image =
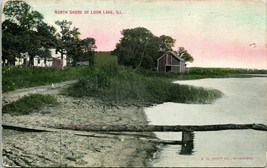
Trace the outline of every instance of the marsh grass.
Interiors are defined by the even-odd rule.
[[[246,74],[267,74],[267,70],[261,69],[250,69],[232,68],[210,68],[194,67],[190,67],[189,72],[190,73],[186,73],[183,77],[183,80],[197,79],[210,78],[223,78],[236,77],[240,78],[241,77],[247,77],[245,78],[252,77],[253,76],[247,76]]]
[[[37,111],[48,105],[57,105],[58,103],[57,99],[53,96],[49,95],[33,94],[29,96],[25,96],[18,100],[9,104],[3,106],[2,111],[4,113],[8,113],[18,115],[22,115],[29,114],[33,112]]]
[[[251,69],[233,68],[211,68],[195,67],[191,67],[189,71],[189,74],[202,75],[219,75],[236,74],[267,74],[267,70],[261,69]]]
[[[141,102],[156,103],[169,102],[192,103],[209,103],[221,96],[221,92],[217,90],[208,90],[201,88],[171,83],[171,80],[165,77],[159,77],[151,75],[143,75],[137,70],[116,65],[117,64],[110,64],[110,65],[102,67],[96,70],[92,75],[85,77],[81,79],[75,84],[66,91],[72,96],[82,97],[84,96],[95,97],[100,98],[106,101],[119,102],[125,102],[129,103],[134,102]]]

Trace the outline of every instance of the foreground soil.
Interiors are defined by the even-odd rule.
[[[38,166],[47,167],[57,167],[61,166],[78,167],[90,167],[94,166],[99,167],[107,166],[126,167],[145,166],[149,165],[149,161],[156,149],[155,144],[143,139],[154,137],[153,133],[127,133],[123,132],[117,133],[103,133],[99,132],[85,135],[77,135],[67,131],[57,132],[28,132],[16,130],[3,129],[3,162],[5,166],[17,166],[34,167]],[[54,128],[53,127],[60,124],[67,125],[123,125],[146,125],[147,123],[142,107],[134,105],[116,105],[90,98],[75,98],[60,94],[59,90],[67,85],[54,85],[61,87],[51,88],[51,86],[42,87],[40,92],[36,91],[38,87],[12,92],[3,95],[4,103],[13,101],[19,98],[17,95],[26,95],[35,90],[35,93],[43,93],[52,94],[57,97],[60,104],[54,107],[47,107],[37,112],[27,115],[22,115],[2,114],[3,122],[23,125]]]

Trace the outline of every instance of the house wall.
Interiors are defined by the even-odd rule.
[[[22,58],[16,58],[15,65],[16,66],[23,65],[24,63],[24,59]]]
[[[56,52],[56,49],[50,49],[52,58],[62,59],[61,58],[61,54],[58,52]],[[63,62],[62,66],[65,67],[67,64],[67,58],[65,54],[63,57]]]
[[[158,58],[158,71],[163,72],[167,71],[166,70],[166,55],[162,56],[159,60]]]
[[[172,66],[171,68],[171,72],[179,73],[180,71],[180,66]]]
[[[186,71],[186,69],[185,62],[181,62],[181,73],[187,72]]]
[[[172,55],[168,53],[166,56],[167,61],[166,59],[167,62],[167,65],[172,65]]]
[[[41,58],[34,58],[34,66],[41,67],[51,67],[52,65],[52,60],[47,60],[45,65],[45,60]]]
[[[173,57],[172,61],[172,65],[180,65],[180,60],[179,60],[173,56],[171,57]]]
[[[171,72],[180,73],[184,73],[186,70],[185,62],[183,61],[181,61],[174,56],[170,53],[167,53],[158,59],[157,70],[161,72],[166,72],[166,66],[171,66],[170,72],[171,70]]]
[[[45,60],[42,58],[38,58],[38,56],[36,56],[33,61],[33,66],[42,67],[51,67],[52,65],[52,61],[53,63],[52,59],[47,60],[46,64],[45,65]],[[56,52],[56,49],[50,49],[51,54],[52,58],[62,59],[61,58],[61,54],[58,52]],[[23,65],[25,60],[22,58],[16,58],[15,65],[15,66],[22,65]],[[65,54],[63,57],[63,61],[62,65],[64,68],[67,64],[67,59]],[[28,57],[27,53],[22,53],[21,55],[25,57],[26,57],[26,61],[29,61],[29,55]]]

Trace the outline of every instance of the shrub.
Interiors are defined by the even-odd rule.
[[[169,78],[163,77],[156,77],[155,75],[149,76],[147,75],[145,76],[133,69],[119,66],[117,65],[111,65],[96,70],[95,73],[88,77],[84,78],[80,80],[75,84],[67,90],[68,94],[79,97],[84,96],[88,96],[95,97],[110,101],[121,102],[141,102],[156,103],[160,103],[168,101],[172,102],[191,103],[208,103],[221,96],[221,92],[216,90],[207,90],[200,88],[190,86],[182,85],[171,83]]]
[[[2,111],[4,113],[21,114],[21,115],[25,114],[29,114],[35,111],[37,111],[43,108],[44,106],[49,105],[54,105],[58,104],[58,103],[57,99],[53,96],[49,95],[33,94],[29,96],[25,96],[18,100],[9,104],[3,106]]]

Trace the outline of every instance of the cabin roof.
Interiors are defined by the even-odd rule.
[[[177,59],[181,61],[186,61],[178,55],[175,51],[167,51],[167,52],[157,59],[158,60],[162,57],[169,53],[170,53]]]

